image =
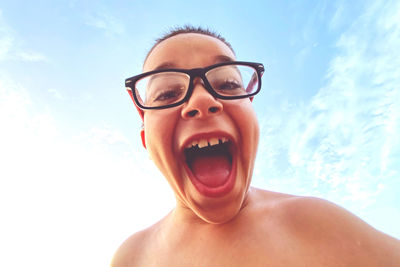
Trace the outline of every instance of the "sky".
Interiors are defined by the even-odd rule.
[[[124,87],[124,79],[139,73],[146,54],[156,39],[173,27],[188,24],[210,27],[223,35],[234,47],[238,60],[260,62],[266,66],[262,90],[253,102],[261,127],[260,142],[252,185],[263,189],[299,195],[321,197],[342,206],[382,232],[400,238],[400,80],[400,1],[224,1],[78,1],[74,0],[42,1],[0,0],[0,172],[0,266],[108,266],[117,247],[130,235],[153,224],[173,209],[175,202],[173,194],[164,178],[152,163],[141,143],[139,136],[141,121]]]

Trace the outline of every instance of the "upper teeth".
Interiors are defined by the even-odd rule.
[[[200,148],[201,148],[208,146],[212,146],[220,144],[218,143],[223,143],[228,142],[228,139],[224,137],[218,137],[220,138],[212,137],[214,138],[205,139],[201,139],[192,141],[191,143],[186,146],[186,148],[189,148],[197,146]]]

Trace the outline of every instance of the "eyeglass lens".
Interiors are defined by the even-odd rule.
[[[182,100],[186,95],[189,88],[190,76],[184,73],[167,71],[147,76],[137,81],[135,86],[136,94],[142,105],[148,107],[158,107],[173,104]],[[205,75],[213,90],[218,94],[223,96],[232,97],[247,95],[251,94],[258,89],[258,77],[257,72],[253,67],[242,65],[226,65],[210,69]]]

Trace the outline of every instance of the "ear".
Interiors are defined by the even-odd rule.
[[[146,146],[145,137],[145,133],[144,129],[141,129],[140,135],[141,135],[142,144],[145,149],[147,149]]]

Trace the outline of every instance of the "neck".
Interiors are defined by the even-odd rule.
[[[211,222],[197,214],[187,205],[179,199],[177,197],[176,203],[177,203],[175,208],[168,216],[170,221],[177,225],[188,225],[192,227],[195,225],[197,226],[206,225],[221,225],[229,223],[237,219],[246,209],[251,201],[252,191],[250,187],[243,199],[240,209],[236,211],[234,215],[225,222],[219,223],[215,223]],[[220,212],[224,212],[222,209],[219,213]]]

